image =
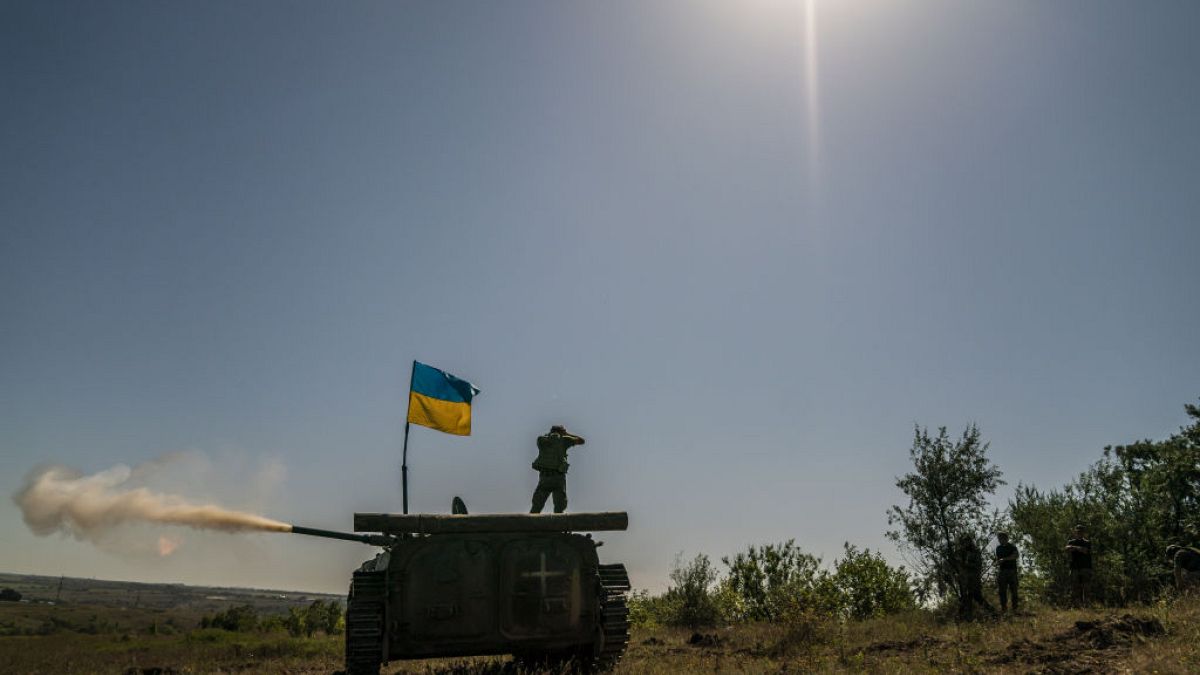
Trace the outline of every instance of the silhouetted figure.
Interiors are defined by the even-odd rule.
[[[1001,532],[996,535],[999,543],[995,550],[995,558],[997,566],[997,582],[1000,607],[1002,612],[1007,611],[1009,598],[1011,595],[1011,605],[1014,613],[1018,610],[1019,602],[1018,588],[1019,574],[1018,564],[1019,556],[1018,548],[1010,542],[1009,534]]]
[[[537,438],[538,455],[531,467],[539,472],[539,481],[533,495],[531,513],[541,513],[548,496],[553,496],[554,513],[562,513],[567,507],[566,476],[568,469],[567,454],[568,448],[586,443],[584,438],[568,433],[563,425],[553,425],[549,432]]]
[[[983,556],[973,536],[964,532],[959,538],[955,553],[955,566],[958,578],[960,607],[959,612],[960,619],[969,620],[974,619],[974,605],[978,604],[987,609],[990,614],[996,614],[995,610],[982,594]]]
[[[1091,541],[1086,538],[1086,528],[1082,524],[1074,526],[1073,537],[1067,543],[1064,550],[1068,553],[1071,585],[1072,589],[1072,600],[1079,605],[1087,605],[1093,570],[1092,547]]]

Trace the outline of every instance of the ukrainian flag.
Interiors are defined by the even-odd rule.
[[[471,400],[480,390],[464,380],[427,365],[414,361],[410,390],[408,422],[456,435],[471,435]]]

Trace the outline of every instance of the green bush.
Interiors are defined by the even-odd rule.
[[[208,643],[224,643],[236,638],[230,632],[223,629],[213,628],[206,626],[188,633],[185,639],[189,642]]]
[[[201,629],[214,628],[234,632],[248,632],[256,630],[259,625],[259,619],[256,608],[249,604],[231,607],[223,612],[218,612],[211,616],[203,616],[199,624]]]
[[[698,555],[686,563],[678,556],[670,575],[671,585],[665,594],[654,596],[645,591],[634,591],[629,599],[631,625],[651,627],[661,625],[696,627],[732,622],[765,621],[780,622],[789,628],[787,641],[795,641],[811,635],[820,624],[835,619],[864,619],[913,609],[916,605],[912,580],[906,570],[889,566],[880,554],[845,544],[843,557],[836,560],[832,571],[822,568],[820,559],[804,552],[791,540],[783,543],[749,547],[745,552],[722,559],[730,572],[721,579],[706,555]]]
[[[837,605],[836,592],[826,571],[820,568],[820,559],[801,551],[792,539],[780,544],[768,544],[760,547],[752,546],[732,558],[724,557],[721,561],[730,569],[726,581],[737,600],[737,615],[730,618],[743,621],[774,621],[780,619],[785,611],[793,611],[794,607],[803,605],[819,611],[834,611]]]
[[[333,601],[314,600],[309,606],[300,608],[292,607],[286,616],[260,617],[252,605],[240,605],[201,619],[199,626],[200,630],[217,629],[233,632],[260,632],[267,633],[285,630],[293,637],[311,637],[319,631],[329,635],[336,635],[343,632],[345,624],[344,612],[339,602]]]
[[[340,634],[344,629],[344,613],[339,603],[335,601],[326,602],[321,600],[315,600],[306,608],[291,608],[287,617],[283,620],[283,624],[291,635],[296,637],[301,636],[312,637],[317,631],[321,631],[328,635]]]
[[[789,655],[799,652],[803,653],[811,650],[814,645],[825,642],[827,634],[826,628],[831,620],[831,615],[809,604],[797,596],[784,603],[779,622],[783,629],[782,633],[770,650],[772,654],[780,656]]]
[[[656,628],[660,626],[670,624],[665,598],[663,595],[653,596],[646,590],[632,590],[627,597],[627,603],[629,610],[629,621],[632,626],[646,628]]]
[[[860,551],[854,546],[844,543],[844,557],[836,561],[832,581],[838,595],[837,601],[838,613],[847,618],[860,620],[913,609],[916,605],[912,581],[904,568],[892,568],[882,556],[867,549]]]
[[[712,590],[717,581],[717,572],[712,566],[708,556],[700,554],[685,564],[678,556],[669,576],[671,584],[662,601],[662,610],[664,623],[695,628],[717,624],[722,620],[721,612]]]

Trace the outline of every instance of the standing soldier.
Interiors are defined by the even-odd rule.
[[[968,533],[963,533],[959,539],[956,554],[956,569],[958,576],[960,599],[959,615],[961,619],[972,620],[974,613],[974,605],[977,603],[994,615],[996,611],[983,596],[982,591],[983,556],[973,536]]]
[[[532,468],[539,472],[539,481],[533,495],[531,513],[541,513],[548,496],[553,495],[554,513],[562,513],[567,506],[566,485],[566,474],[568,470],[567,451],[572,446],[585,444],[585,438],[568,433],[563,425],[553,425],[548,433],[537,438],[538,456],[532,464]]]
[[[1069,554],[1069,565],[1072,590],[1072,599],[1080,605],[1086,605],[1088,601],[1088,590],[1091,582],[1093,565],[1092,556],[1092,546],[1086,535],[1086,528],[1081,524],[1077,524],[1074,529],[1073,536],[1067,543],[1064,550]]]
[[[1200,549],[1193,547],[1187,547],[1176,545],[1171,545],[1166,549],[1167,558],[1173,563],[1173,572],[1177,590],[1182,593],[1191,586],[1196,584],[1196,580],[1200,578]]]
[[[996,548],[994,556],[997,564],[997,579],[999,599],[1002,613],[1008,610],[1008,596],[1011,595],[1013,613],[1017,612],[1019,603],[1018,590],[1018,566],[1019,552],[1016,546],[1010,542],[1008,532],[998,532],[997,537],[999,544]]]

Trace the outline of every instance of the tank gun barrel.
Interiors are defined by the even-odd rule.
[[[390,546],[395,543],[394,537],[384,534],[362,534],[341,532],[300,526],[292,526],[291,533],[326,538],[353,541],[376,546]]]
[[[356,532],[380,532],[386,535],[417,534],[463,534],[509,532],[577,532],[622,531],[628,529],[628,514],[624,512],[597,512],[593,513],[551,514],[473,514],[469,515],[421,514],[354,513],[354,528]]]

